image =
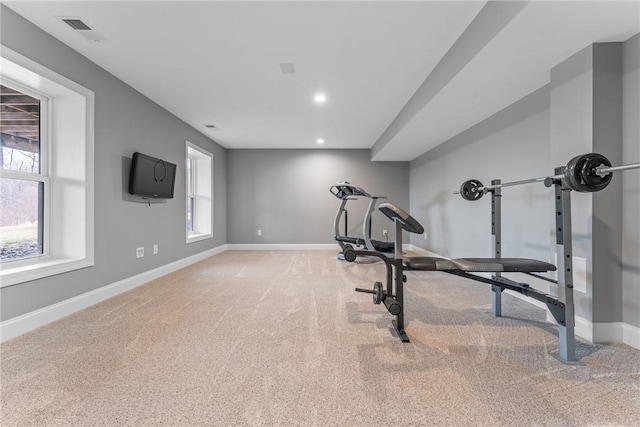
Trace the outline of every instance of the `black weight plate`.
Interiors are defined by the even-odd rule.
[[[599,191],[605,188],[611,181],[612,177],[611,173],[602,176],[597,173],[597,168],[601,166],[609,167],[612,165],[607,158],[597,153],[593,153],[583,162],[580,174],[584,183],[590,187],[590,191]]]
[[[596,174],[596,168],[600,166],[612,166],[607,158],[597,153],[591,153],[573,157],[566,166],[564,174],[567,184],[572,190],[580,192],[594,192],[602,190],[610,183],[612,176],[610,173],[603,177]]]
[[[373,288],[374,292],[373,296],[373,300],[374,304],[380,304],[384,299],[384,295],[383,286],[381,282],[375,282]]]
[[[480,181],[475,179],[471,179],[463,182],[460,188],[460,193],[464,200],[472,201],[478,200],[484,195],[484,191],[483,185]]]
[[[572,190],[580,192],[586,192],[583,188],[581,180],[578,173],[579,169],[578,165],[584,156],[585,155],[581,155],[573,158],[568,162],[565,168],[564,174],[567,184]]]

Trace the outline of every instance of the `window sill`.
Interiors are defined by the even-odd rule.
[[[199,233],[195,233],[187,236],[186,242],[187,244],[212,238],[214,236],[210,233],[206,234],[205,233],[197,234]]]
[[[44,278],[88,267],[93,266],[93,261],[85,258],[79,259],[67,259],[48,259],[26,265],[6,268],[6,266],[2,266],[0,273],[0,287],[7,287],[30,281]]]

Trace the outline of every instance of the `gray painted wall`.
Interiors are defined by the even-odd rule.
[[[95,265],[89,268],[0,289],[1,321],[6,320],[96,289],[226,243],[226,150],[113,76],[2,5],[1,22],[1,38],[4,45],[93,91],[95,95]],[[214,154],[214,239],[185,245],[185,140],[189,140]],[[174,199],[148,207],[143,203],[130,201],[126,191],[130,158],[135,150],[176,163],[178,167]],[[135,247],[144,246],[146,257],[135,259]],[[156,242],[159,246],[159,255],[152,255],[152,246]]]
[[[604,153],[614,164],[639,162],[640,153],[639,106],[640,102],[639,43],[637,35],[623,44],[597,44],[567,60],[551,74],[551,83],[412,161],[410,165],[411,213],[424,224],[429,236],[426,242],[419,236],[412,236],[412,243],[447,257],[491,256],[490,201],[488,197],[475,202],[467,202],[451,194],[466,179],[477,178],[486,184],[496,178],[508,181],[548,175],[575,155],[593,151]],[[617,175],[607,190],[593,194],[573,194],[574,256],[587,258],[587,292],[576,292],[576,314],[597,323],[623,322],[636,327],[640,322],[640,200],[640,181],[637,170]],[[503,189],[503,256],[527,257],[548,260],[555,251],[552,193],[541,185],[528,185]],[[597,288],[591,289],[591,282],[598,284]]]
[[[475,202],[465,201],[458,195],[451,194],[466,180],[473,178],[478,179],[486,185],[490,185],[492,179],[500,179],[504,182],[547,175],[551,172],[549,162],[549,87],[544,87],[506,109],[462,133],[411,162],[410,172],[411,188],[411,212],[423,225],[428,234],[426,242],[422,236],[412,235],[411,242],[446,257],[492,257],[491,222],[491,208],[490,197],[485,197]],[[504,188],[502,201],[503,212],[503,257],[529,257],[544,260],[549,259],[550,223],[552,219],[553,196],[542,184]]]
[[[259,243],[282,244],[313,244],[334,242],[334,220],[340,201],[329,192],[330,186],[342,181],[347,181],[364,189],[372,195],[387,196],[389,201],[409,209],[409,162],[370,162],[370,150],[227,150],[228,212],[228,244],[254,244]],[[350,235],[361,235],[363,218],[369,201],[362,199],[348,203]],[[382,230],[388,228],[392,240],[392,224],[379,212],[373,215],[373,237],[383,241]],[[262,236],[257,236],[257,229],[262,229]]]
[[[640,329],[640,171],[630,172],[622,174],[623,192],[622,231],[622,240],[623,322]],[[626,41],[623,46],[623,164],[640,163],[640,33]]]

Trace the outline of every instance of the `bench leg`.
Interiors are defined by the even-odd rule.
[[[404,307],[403,288],[404,280],[403,263],[402,259],[396,259],[394,263],[395,265],[394,271],[395,275],[395,301],[401,306],[400,313],[395,316],[395,320],[392,322],[397,333],[402,342],[411,342],[404,329]]]
[[[502,288],[494,285],[492,287],[492,312],[493,316],[497,317],[501,317],[502,315],[501,304],[502,300],[501,298],[502,292]]]

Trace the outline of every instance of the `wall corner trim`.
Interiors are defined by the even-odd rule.
[[[170,273],[186,267],[200,261],[228,250],[226,244],[179,260],[102,287],[80,295],[8,320],[0,323],[0,342],[4,342],[75,313],[103,301],[130,290]]]

